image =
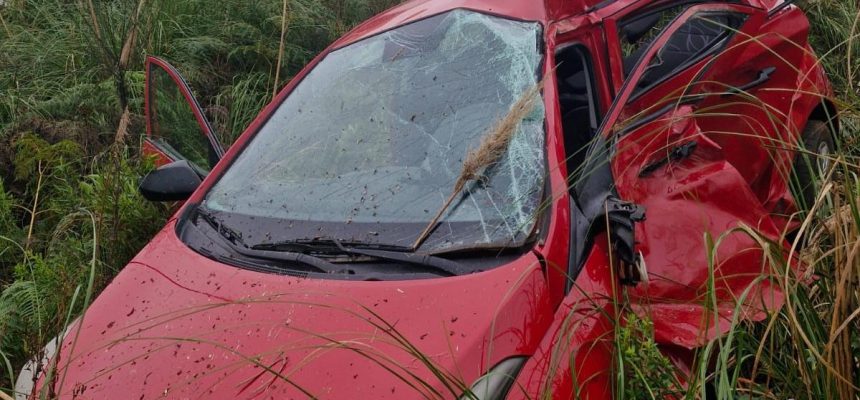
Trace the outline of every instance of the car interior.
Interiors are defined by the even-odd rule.
[[[667,42],[661,49],[637,84],[636,90],[640,91],[652,85],[685,65],[698,59],[719,44],[724,43],[734,28],[740,25],[740,20],[736,15],[708,13],[704,15],[697,15],[689,19],[670,36]],[[637,16],[621,25],[620,32],[623,42],[634,44],[635,49],[623,57],[624,76],[628,76],[647,50],[652,40],[657,37],[662,25],[668,25],[667,18],[678,12],[678,7],[666,11]]]
[[[560,108],[567,161],[568,181],[571,182],[583,163],[586,151],[598,128],[599,120],[599,113],[590,56],[584,46],[576,44],[560,48],[556,55],[556,69]]]

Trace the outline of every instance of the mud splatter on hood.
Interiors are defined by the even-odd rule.
[[[61,398],[117,398],[274,398],[420,398],[453,397],[493,365],[507,357],[532,354],[552,318],[543,271],[531,252],[505,267],[463,277],[386,282],[353,282],[303,279],[257,273],[223,265],[196,254],[177,241],[170,225],[124,270],[87,311],[74,347],[75,329],[66,339],[59,363],[66,375]],[[476,299],[466,304],[456,300],[466,297]]]

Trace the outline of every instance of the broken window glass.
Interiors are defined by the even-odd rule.
[[[538,82],[540,62],[540,24],[508,20],[466,10],[455,10],[403,26],[355,43],[327,55],[288,96],[206,197],[205,206],[216,211],[312,224],[407,224],[411,230],[401,229],[398,237],[378,238],[378,242],[406,244],[415,239],[450,194],[466,156],[526,92]],[[522,243],[532,230],[543,193],[545,174],[544,104],[540,102],[521,123],[502,158],[484,171],[485,179],[470,183],[443,216],[443,224],[457,224],[458,229],[439,229],[421,249],[476,245]],[[272,233],[278,240],[303,239],[286,230]]]
[[[677,72],[708,55],[712,54],[728,43],[728,40],[741,24],[745,18],[742,14],[703,12],[690,17],[687,21],[671,34],[666,42],[649,62],[648,66],[636,85],[636,92],[645,90],[659,81]]]
[[[623,21],[620,25],[619,31],[620,47],[622,52],[623,62],[623,71],[626,79],[635,65],[642,57],[653,40],[682,12],[686,9],[686,6],[674,6],[659,11],[633,17]]]

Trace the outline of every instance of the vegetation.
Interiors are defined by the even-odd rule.
[[[171,210],[168,206],[145,202],[137,193],[137,179],[153,165],[138,154],[142,120],[143,62],[146,55],[158,55],[170,60],[186,77],[224,143],[231,143],[280,87],[327,44],[369,16],[398,2],[394,0],[221,0],[215,8],[209,0],[7,0],[0,3],[0,391],[10,393],[13,380],[24,361],[38,354],[46,342],[64,328],[164,223]],[[785,308],[758,324],[737,323],[730,334],[697,354],[697,366],[689,380],[680,380],[654,342],[650,321],[628,314],[615,340],[620,361],[616,372],[619,395],[626,398],[701,397],[706,391],[719,398],[857,398],[860,385],[860,255],[860,177],[857,173],[860,123],[860,7],[854,0],[806,0],[801,4],[811,18],[813,42],[834,83],[841,112],[841,155],[815,206],[831,212],[808,217],[803,234],[790,238],[808,265],[808,277],[783,276],[779,281],[788,296]],[[771,262],[784,266],[787,259],[774,253]],[[749,229],[745,233],[768,243]]]
[[[0,6],[0,286],[0,388],[8,393],[19,369],[86,306],[84,293],[92,280],[92,298],[148,241],[163,224],[172,209],[143,200],[137,192],[137,180],[153,166],[139,155],[142,120],[143,64],[146,54],[168,58],[187,78],[224,143],[230,143],[273,96],[273,92],[331,42],[359,22],[395,3],[391,0],[292,0],[288,2],[277,0],[249,2],[241,0],[220,1],[216,8],[207,0],[117,0],[111,1],[11,0]]]

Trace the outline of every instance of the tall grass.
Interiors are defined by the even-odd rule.
[[[283,14],[283,0],[254,1],[226,0],[213,7],[209,0],[78,0],[10,0],[0,7],[0,372],[0,390],[9,393],[14,377],[24,361],[39,353],[46,342],[60,332],[71,319],[82,312],[87,298],[94,297],[163,224],[170,208],[144,201],[137,193],[137,179],[153,166],[138,155],[142,121],[143,63],[147,54],[168,58],[186,76],[225,145],[230,144],[283,84],[325,46],[357,23],[394,4],[395,0],[289,0],[289,14]]]

